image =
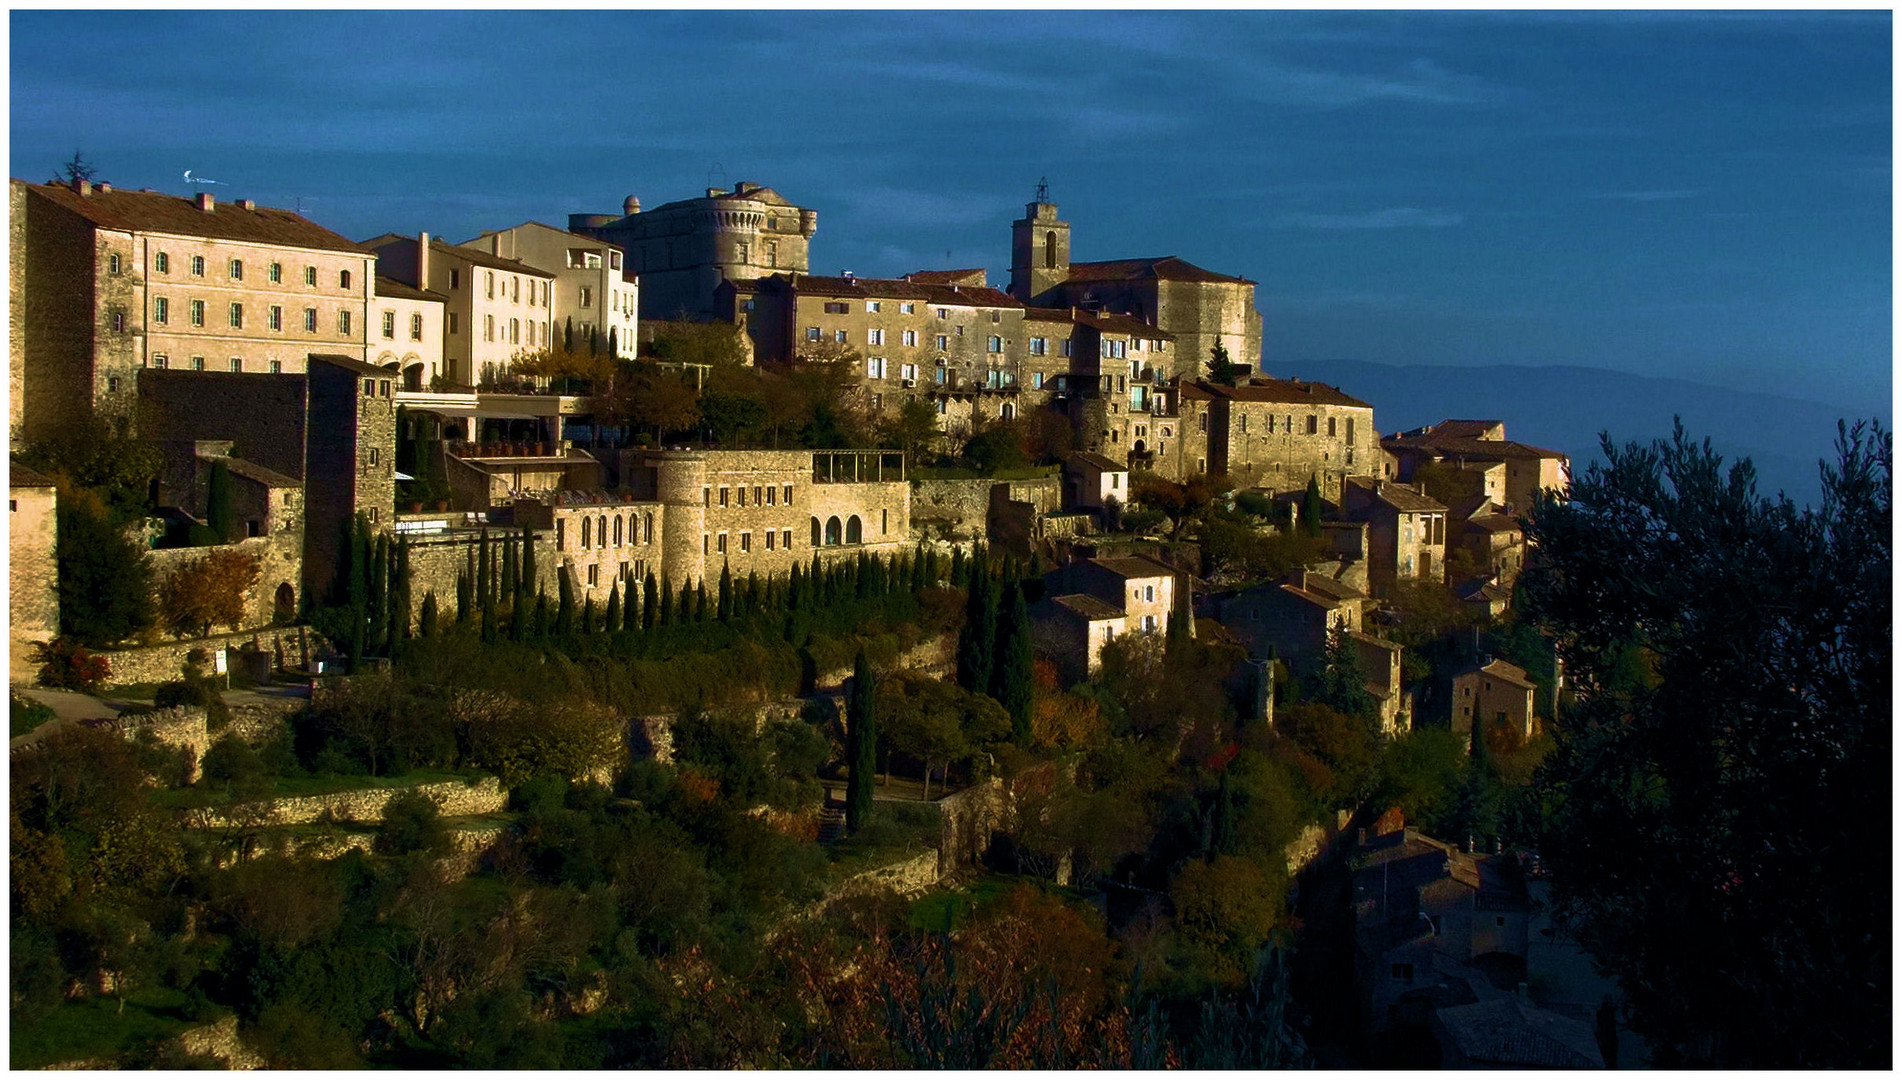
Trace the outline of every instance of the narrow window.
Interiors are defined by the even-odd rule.
[[[121,259],[119,254],[115,253],[109,255],[108,260],[108,272],[112,275],[118,275],[121,270]]]
[[[267,278],[270,283],[282,283],[282,268],[281,263],[275,262],[268,263],[267,274]]]
[[[241,358],[233,357],[228,361],[229,371],[235,373],[241,373],[243,369]]]
[[[114,332],[124,332],[125,326],[125,316],[123,312],[115,311],[111,315],[111,325]]]
[[[316,333],[318,328],[317,323],[317,311],[313,308],[306,308],[304,315],[305,332]]]
[[[167,253],[162,251],[156,253],[154,257],[154,272],[161,274],[169,274],[169,257]]]
[[[282,317],[283,311],[282,307],[273,305],[269,308],[268,315],[268,325],[270,330],[275,331],[282,331]]]
[[[395,312],[386,310],[382,314],[382,336],[386,339],[393,339],[395,334]]]
[[[169,302],[167,298],[160,297],[154,299],[153,319],[155,323],[164,324],[169,323]]]
[[[229,305],[229,325],[233,328],[243,328],[243,304],[234,302]]]
[[[338,319],[338,332],[342,335],[350,335],[352,327],[352,312],[346,309],[339,312]]]
[[[307,266],[305,269],[305,282],[307,286],[313,287],[317,285],[317,268],[313,266]]]
[[[243,280],[243,264],[242,260],[233,258],[229,262],[229,276],[231,280]]]
[[[203,256],[195,255],[190,258],[190,273],[194,276],[202,277],[205,273],[205,261]]]
[[[410,339],[414,341],[421,341],[423,332],[423,316],[419,313],[415,313],[410,316]]]

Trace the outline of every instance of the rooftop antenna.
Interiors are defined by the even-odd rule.
[[[306,201],[322,201],[315,197],[307,197],[299,195],[295,197],[295,208],[294,212],[301,216],[302,210],[302,203]]]
[[[715,188],[712,177],[716,171],[720,174],[721,181],[718,187],[724,190],[727,185],[726,175],[722,164],[716,161],[707,172],[707,180],[706,187],[710,189]]]
[[[1049,203],[1049,190],[1047,181],[1047,177],[1040,177],[1036,192],[1036,202],[1042,204]]]

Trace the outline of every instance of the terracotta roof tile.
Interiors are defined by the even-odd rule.
[[[1072,594],[1053,598],[1053,603],[1063,607],[1090,621],[1099,621],[1124,618],[1124,612],[1093,596],[1085,594]]]
[[[1023,308],[1024,304],[1004,292],[985,287],[921,283],[897,279],[827,277],[800,275],[794,287],[801,294],[881,300],[917,300],[940,306]]]
[[[262,207],[246,210],[235,201],[215,200],[211,212],[201,211],[195,200],[155,192],[93,188],[90,196],[82,196],[65,185],[33,184],[15,180],[29,191],[75,213],[102,228],[259,243],[284,247],[363,254],[368,249],[289,210]]]
[[[33,469],[16,461],[9,461],[9,486],[14,487],[56,487],[55,481]]]
[[[1208,271],[1175,256],[1156,257],[1092,262],[1075,262],[1071,264],[1068,282],[1121,281],[1149,279],[1194,282],[1256,285],[1255,281]]]
[[[1230,387],[1198,380],[1197,385],[1210,394],[1240,402],[1306,405],[1329,405],[1372,409],[1371,404],[1346,394],[1328,384],[1295,379],[1285,380],[1268,377],[1255,377],[1246,384]]]
[[[385,298],[446,303],[448,299],[445,295],[416,287],[380,274],[375,277],[375,297]]]

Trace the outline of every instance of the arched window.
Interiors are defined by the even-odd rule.
[[[1008,421],[1014,419],[1015,411],[1014,403],[1006,402],[1001,405],[1000,415],[1002,419]]]
[[[845,543],[857,545],[863,542],[861,519],[857,515],[853,515],[848,518],[845,527]]]
[[[827,520],[825,530],[825,546],[838,546],[842,541],[842,530],[841,521],[836,515]]]
[[[296,615],[295,592],[290,582],[282,582],[275,591],[274,602],[274,621],[281,624],[289,623],[295,620]]]
[[[600,515],[597,520],[597,527],[596,532],[600,546],[604,547],[608,546],[608,523],[605,515]]]
[[[822,544],[820,520],[814,515],[811,519],[811,543],[814,548],[818,547]]]
[[[623,518],[618,514],[613,520],[613,542],[614,546],[621,546],[622,542],[623,526]]]
[[[644,544],[650,544],[653,542],[653,515],[650,511],[645,514],[644,537]]]
[[[1057,267],[1056,235],[1053,231],[1046,233],[1045,250],[1045,268],[1053,269]]]

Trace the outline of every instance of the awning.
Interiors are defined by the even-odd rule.
[[[414,481],[416,478],[400,471],[393,471],[394,479],[401,481]]]

